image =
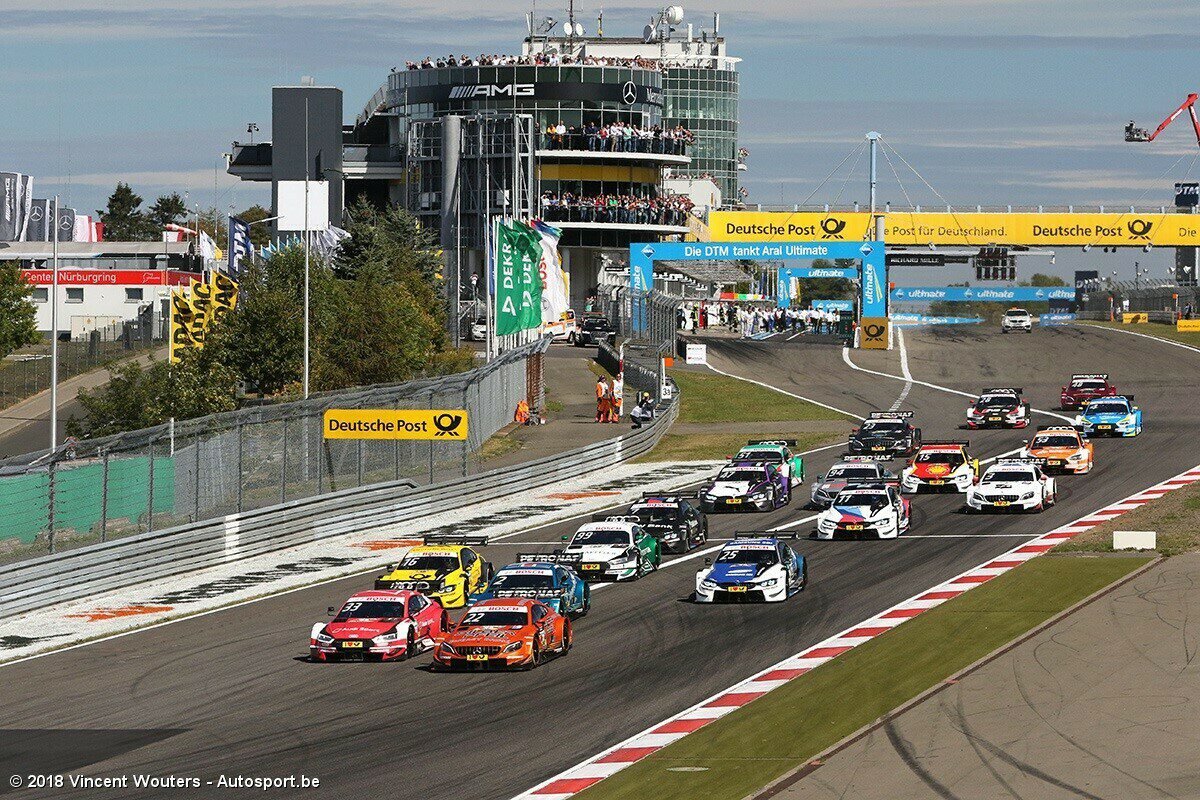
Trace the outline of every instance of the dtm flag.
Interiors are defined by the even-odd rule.
[[[249,227],[247,223],[231,215],[228,219],[228,250],[227,273],[235,279],[240,279],[242,271],[240,262],[243,257],[248,258],[252,256],[253,248],[250,238]]]
[[[558,322],[569,307],[568,278],[563,269],[558,247],[561,234],[561,230],[535,219],[532,224],[539,238],[541,256],[539,268],[542,285],[541,308],[541,319],[543,323]]]

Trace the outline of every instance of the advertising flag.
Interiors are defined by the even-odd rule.
[[[70,242],[75,241],[74,236],[76,213],[74,208],[63,208],[59,207],[57,211],[57,240],[60,242]]]
[[[202,342],[195,339],[194,335],[196,314],[187,295],[181,290],[173,290],[171,297],[170,332],[169,359],[171,363],[177,363],[184,350],[199,348]]]
[[[240,279],[242,270],[240,262],[242,258],[250,258],[253,252],[248,224],[239,218],[231,216],[228,219],[228,255],[227,270],[230,276],[236,279]]]
[[[50,229],[49,218],[51,209],[49,201],[45,199],[34,199],[31,204],[28,224],[26,230],[26,241],[46,242],[50,240]]]
[[[541,307],[541,322],[557,322],[569,308],[567,276],[562,268],[562,262],[558,247],[561,234],[561,230],[535,219],[532,224],[538,236],[541,254],[539,268],[542,286]]]
[[[203,331],[213,319],[213,295],[214,287],[210,284],[192,280],[190,287],[190,303],[196,317],[194,323]]]
[[[238,283],[225,274],[219,272],[214,274],[213,290],[211,296],[212,304],[211,313],[214,321],[222,321],[236,306],[238,287]]]
[[[21,211],[24,205],[24,199],[21,195],[22,177],[19,173],[0,172],[0,241],[8,242],[19,241],[22,228],[21,223]]]
[[[538,268],[541,258],[541,244],[536,232],[519,222],[498,225],[496,252],[496,335],[507,335],[538,327],[542,321],[541,296],[541,281]]]

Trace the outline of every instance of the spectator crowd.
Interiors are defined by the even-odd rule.
[[[406,61],[406,70],[460,67],[521,66],[543,66],[550,67],[575,65],[623,67],[656,70],[660,69],[659,60],[638,57],[626,58],[586,56],[582,58],[556,52],[548,52],[521,56],[497,54],[481,54],[476,58],[464,54],[457,58],[452,54],[445,57],[427,57],[420,62]]]
[[[560,194],[546,190],[541,197],[541,218],[548,222],[586,222],[685,226],[694,203],[687,196],[675,195],[664,197],[641,197],[624,194],[602,194],[594,196],[578,196],[568,192]]]
[[[707,303],[686,303],[679,308],[677,314],[678,328],[685,332],[708,329],[724,328],[739,334],[744,338],[763,333],[781,333],[785,332],[815,334],[832,334],[839,319],[839,312],[814,309],[782,309],[770,307],[745,306],[727,302],[711,302]]]
[[[596,152],[621,152],[684,155],[686,147],[695,141],[692,132],[678,125],[673,128],[664,128],[657,126],[646,128],[618,121],[604,126],[591,121],[581,127],[567,126],[561,120],[555,125],[549,125],[544,135],[545,147],[551,150],[586,150]]]

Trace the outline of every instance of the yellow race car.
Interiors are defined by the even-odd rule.
[[[486,537],[457,537],[452,543],[444,537],[425,537],[423,545],[411,548],[398,563],[389,565],[388,572],[375,579],[376,590],[408,590],[417,591],[436,600],[445,608],[455,608],[465,606],[470,595],[483,589],[491,579],[493,568],[471,545],[486,544]]]

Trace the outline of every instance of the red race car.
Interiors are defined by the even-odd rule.
[[[572,631],[570,620],[540,602],[529,599],[504,598],[485,600],[472,606],[453,630],[446,635],[434,650],[434,666],[447,669],[534,668],[552,654],[565,655],[571,647]]]
[[[1075,410],[1082,407],[1086,402],[1099,397],[1116,396],[1117,392],[1116,386],[1108,382],[1108,374],[1076,374],[1071,377],[1070,384],[1062,387],[1060,402],[1061,410]]]
[[[391,661],[410,657],[433,647],[449,627],[448,614],[437,601],[411,590],[375,590],[356,593],[336,613],[334,607],[328,608],[333,620],[327,623],[315,623],[310,634],[310,659],[314,661],[361,660]]]

